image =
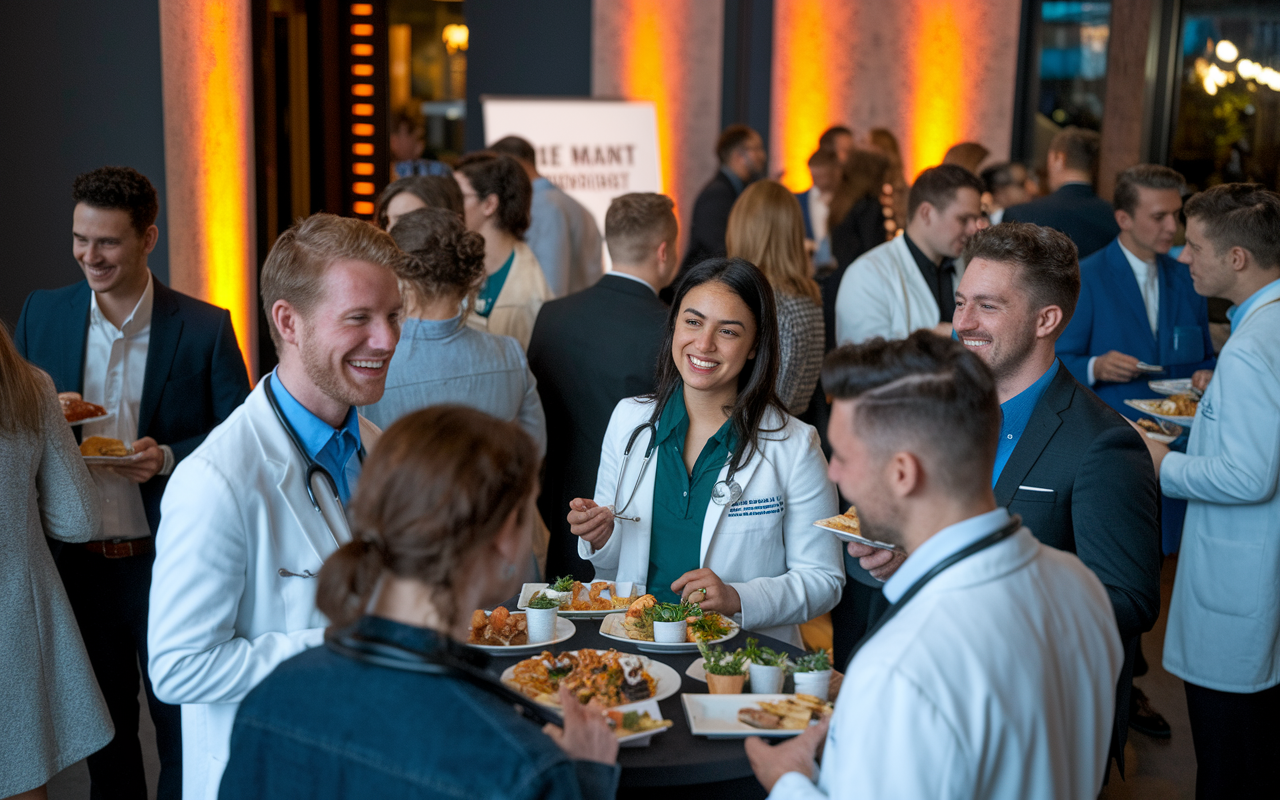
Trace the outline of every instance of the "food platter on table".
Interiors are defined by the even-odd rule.
[[[804,694],[700,694],[682,693],[681,699],[691,733],[696,736],[705,736],[709,738],[743,738],[748,736],[785,737],[797,735],[824,716],[831,713],[832,704]]]
[[[545,706],[559,708],[558,689],[563,682],[582,703],[595,698],[605,709],[645,700],[662,700],[675,695],[681,689],[681,677],[672,667],[644,656],[611,650],[584,649],[557,653],[546,650],[505,669],[500,678],[504,684]]]
[[[500,606],[510,622],[495,631],[491,622],[493,614],[498,613],[497,608],[490,612],[479,610],[473,612],[471,637],[465,644],[469,647],[501,657],[506,656],[533,655],[571,638],[576,634],[576,627],[571,620],[556,617],[555,637],[549,642],[528,643],[525,613],[508,613],[505,607]],[[477,615],[484,615],[483,624]]]
[[[738,634],[739,626],[733,619],[713,612],[703,612],[694,605],[686,617],[686,641],[670,643],[653,641],[653,618],[650,610],[663,606],[672,607],[676,604],[658,604],[653,595],[644,595],[633,602],[624,613],[610,614],[602,620],[599,631],[603,637],[636,646],[641,652],[660,653],[685,653],[698,651],[698,643],[716,644],[730,640]],[[686,610],[679,610],[678,615],[684,615]]]
[[[1185,426],[1193,424],[1195,412],[1198,402],[1197,398],[1184,394],[1177,394],[1165,398],[1141,399],[1125,399],[1124,403],[1128,406],[1158,419]]]
[[[525,610],[535,595],[541,592],[561,600],[559,615],[566,618],[599,619],[626,607],[634,600],[633,593],[643,594],[642,588],[628,582],[596,581],[585,583],[573,580],[571,576],[564,576],[554,584],[544,583],[524,583],[516,605],[518,610]],[[555,590],[554,586],[564,586],[564,590]]]
[[[673,725],[672,721],[663,719],[657,700],[649,699],[615,707],[607,710],[605,716],[620,745],[631,747],[649,745],[653,736],[666,730]]]
[[[837,516],[817,521],[814,526],[833,532],[840,541],[855,542],[875,548],[889,550],[899,550],[897,546],[886,542],[870,539],[861,535],[860,524],[856,511],[856,507],[851,505],[846,512]]]

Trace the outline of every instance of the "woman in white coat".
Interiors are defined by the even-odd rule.
[[[697,601],[704,609],[734,616],[743,627],[800,645],[798,625],[831,609],[838,601],[844,578],[838,540],[812,523],[837,512],[837,495],[828,477],[816,430],[785,413],[774,392],[779,355],[774,295],[761,270],[741,259],[712,259],[687,272],[676,289],[665,342],[654,395],[623,400],[615,409],[605,436],[594,499],[574,499],[568,518],[582,557],[594,563],[597,577],[642,584],[661,601]]]

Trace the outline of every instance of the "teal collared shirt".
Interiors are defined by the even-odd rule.
[[[1254,293],[1241,304],[1230,308],[1225,312],[1231,324],[1232,331],[1235,328],[1237,319],[1243,321],[1246,317],[1249,311],[1256,303],[1260,296],[1276,287],[1280,280],[1276,280],[1266,285]]]
[[[500,269],[488,277],[479,292],[477,297],[475,310],[478,315],[487,318],[492,310],[509,274],[514,259],[515,251],[514,249]]]
[[[671,584],[684,573],[699,568],[703,525],[713,488],[736,443],[731,420],[727,421],[705,444],[695,463],[692,474],[686,471],[683,449],[690,424],[681,386],[670,397],[658,421],[656,465],[647,588],[660,602],[679,602],[679,596],[670,589]]]
[[[1001,404],[1002,420],[992,478],[992,486],[994,487],[1026,427],[1038,403],[1059,369],[1059,362],[1055,359],[1052,365],[1041,377],[1025,390]]]
[[[326,469],[335,481],[342,504],[346,508],[361,470],[361,462],[358,456],[361,446],[358,416],[355,407],[350,407],[341,428],[335,429],[315,415],[291,395],[276,371],[273,371],[270,386],[283,414],[297,434],[308,456]],[[317,487],[322,485],[321,479],[317,479]]]

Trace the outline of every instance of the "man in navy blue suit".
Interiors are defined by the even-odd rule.
[[[139,674],[138,663],[147,664],[146,633],[154,535],[160,520],[160,501],[170,473],[249,394],[248,378],[228,312],[167,288],[150,273],[146,259],[157,243],[158,196],[147,178],[129,167],[104,167],[76,177],[73,187],[73,253],[86,279],[63,289],[33,292],[26,300],[14,337],[21,355],[51,375],[59,392],[76,392],[107,409],[108,418],[82,426],[82,435],[116,438],[132,448],[134,455],[117,466],[90,468],[103,500],[103,526],[89,543],[63,546],[57,563],[100,686],[109,708],[117,735],[107,747],[88,758],[92,797],[147,798],[138,728],[140,677],[156,729],[161,768],[158,798],[181,797],[181,724],[179,707],[158,702],[145,671]]]

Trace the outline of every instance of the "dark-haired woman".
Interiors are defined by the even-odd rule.
[[[228,800],[283,797],[384,800],[404,797],[554,799],[613,797],[617,786],[616,740],[597,710],[581,706],[564,693],[565,727],[547,729],[519,715],[497,681],[468,679],[484,662],[456,644],[468,637],[472,610],[500,602],[520,589],[519,569],[529,556],[529,527],[536,515],[538,457],[533,441],[517,426],[460,406],[438,406],[413,413],[390,426],[369,454],[351,506],[353,539],[330,556],[319,573],[315,604],[332,622],[325,644],[284,662],[245,698],[238,711],[219,796]],[[430,675],[414,669],[443,665],[443,670]],[[371,664],[370,649],[382,656]]]
[[[527,174],[513,157],[481,150],[463,157],[456,165],[455,176],[464,200],[464,217],[467,229],[482,234],[485,242],[484,262],[486,277],[474,302],[474,312],[466,323],[477,329],[515,338],[527,349],[537,315],[543,303],[553,298],[542,268],[533,252],[522,239],[530,224],[532,188]]]
[[[463,201],[460,188],[452,176],[431,175],[400,178],[386,186],[375,203],[374,221],[381,230],[390,231],[399,218],[415,210],[426,208],[442,208],[454,212],[460,217],[463,213]]]
[[[742,626],[800,645],[798,625],[829,610],[838,601],[844,576],[838,540],[811,523],[835,513],[837,501],[815,429],[788,415],[774,393],[780,352],[773,290],[760,270],[742,259],[711,259],[688,271],[676,288],[654,395],[623,400],[614,411],[604,441],[594,499],[575,498],[567,518],[579,538],[579,554],[594,563],[597,577],[640,583],[661,601],[685,600],[736,618]]]
[[[428,406],[449,403],[465,404],[501,419],[518,422],[537,444],[540,458],[546,451],[545,414],[523,349],[515,339],[475,330],[465,325],[465,303],[484,279],[484,241],[480,235],[466,230],[459,216],[443,209],[431,208],[407,213],[390,232],[397,245],[409,256],[398,272],[406,305],[399,343],[388,368],[385,393],[378,402],[362,408],[362,414],[384,430],[403,415]]]

